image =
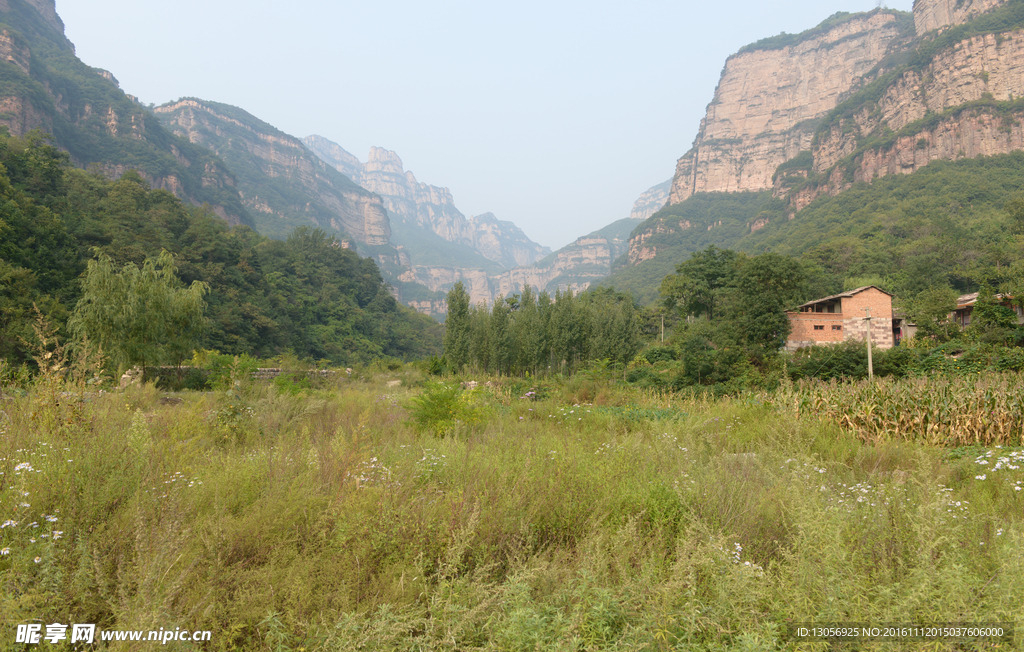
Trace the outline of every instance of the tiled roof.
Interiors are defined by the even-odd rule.
[[[798,306],[798,309],[814,305],[821,303],[828,302],[843,298],[848,298],[869,289],[875,289],[892,297],[892,294],[873,285],[869,285],[834,295],[807,302]]]

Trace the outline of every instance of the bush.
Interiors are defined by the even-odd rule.
[[[674,347],[667,346],[652,346],[643,353],[642,357],[652,364],[659,362],[670,361],[674,361],[678,359],[678,354]]]
[[[862,343],[847,342],[828,346],[815,346],[802,349],[793,354],[789,366],[790,379],[797,380],[807,378],[829,379],[854,378],[859,379],[867,377],[867,361],[866,348]]]
[[[886,350],[880,350],[873,354],[874,374],[881,376],[892,376],[898,378],[904,378],[916,370],[919,359],[916,350],[906,347],[899,346]]]
[[[464,391],[460,386],[437,382],[429,383],[421,395],[412,399],[410,410],[414,423],[419,430],[438,436],[452,435],[460,425],[471,426],[481,422],[484,415],[484,407],[475,401],[475,391]]]
[[[663,387],[667,383],[664,378],[649,367],[639,367],[631,370],[627,373],[626,378],[627,382],[638,385],[642,387],[659,388]]]

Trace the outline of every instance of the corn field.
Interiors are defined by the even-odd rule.
[[[837,423],[867,442],[898,439],[911,440],[946,446],[987,445],[1020,446],[1024,440],[1024,374],[987,374],[974,377],[928,377],[828,383],[805,381],[780,391],[775,400],[795,409],[801,417],[814,417]]]

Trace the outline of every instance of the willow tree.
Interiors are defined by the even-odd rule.
[[[187,288],[177,277],[172,255],[165,250],[155,259],[147,258],[141,268],[130,262],[118,270],[108,255],[89,262],[83,282],[83,293],[69,323],[74,334],[99,346],[119,370],[129,367],[166,363],[179,364],[191,351],[204,325],[205,295],[208,291],[208,285],[196,280]]]

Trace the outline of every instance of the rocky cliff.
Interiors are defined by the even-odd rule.
[[[469,219],[456,207],[453,196],[447,188],[419,182],[412,171],[405,170],[398,153],[378,147],[371,147],[366,163],[362,163],[354,156],[335,143],[321,136],[309,136],[302,142],[315,154],[364,188],[381,196],[393,222],[401,224],[410,236],[407,242],[396,232],[395,243],[406,248],[412,258],[416,258],[418,231],[425,230],[447,242],[467,248],[471,252],[505,268],[531,264],[551,251],[532,241],[513,223],[499,220],[489,212]]]
[[[838,15],[805,34],[787,38],[781,37],[750,46],[728,59],[718,86],[691,150],[678,161],[669,203],[679,203],[696,193],[757,191],[772,187],[774,174],[778,166],[810,147],[818,122],[839,104],[894,48],[906,41],[909,23],[896,13],[881,10],[859,15]]]
[[[927,61],[897,71],[876,97],[857,98],[821,132],[813,149],[813,173],[820,179],[806,188],[803,195],[793,206],[796,210],[821,193],[836,194],[858,181],[868,181],[891,174],[912,173],[933,160],[951,160],[1008,153],[1022,149],[1020,134],[1024,106],[1019,99],[1024,96],[1024,29],[1023,25],[1003,31],[949,39]]]
[[[54,0],[0,0],[0,68],[4,81],[0,86],[0,124],[17,137],[37,128],[52,135],[57,146],[67,151],[76,165],[88,166],[115,177],[130,169],[136,171],[154,187],[169,190],[188,202],[209,204],[215,212],[230,223],[251,223],[235,187],[235,180],[222,161],[208,151],[173,136],[139,103],[120,89],[115,78],[109,72],[89,67],[75,56],[74,46],[66,39],[62,22],[56,12]]]
[[[630,219],[641,221],[650,217],[666,205],[669,199],[672,185],[672,178],[662,183],[652,187],[642,194],[635,202],[630,215]]]
[[[710,244],[731,247],[775,221],[793,219],[817,197],[840,194],[855,184],[897,174],[910,174],[935,161],[998,155],[1024,150],[1024,3],[1016,0],[916,0],[912,16],[884,10],[853,16],[835,16],[809,32],[793,37],[776,37],[745,48],[729,59],[692,151],[680,159],[668,206],[633,231],[628,263],[648,267],[663,256],[680,258]]]
[[[437,291],[446,292],[455,282],[462,280],[474,303],[491,303],[497,298],[521,291],[524,285],[553,294],[559,290],[582,291],[609,274],[615,261],[625,254],[629,248],[630,234],[644,219],[634,216],[646,214],[655,205],[663,205],[668,193],[668,181],[648,190],[636,200],[630,217],[619,220],[599,230],[581,237],[535,263],[496,273],[485,273],[480,270],[463,270],[460,274],[450,268],[414,266],[405,279],[419,282]]]
[[[934,30],[938,30],[951,26],[965,23],[975,16],[985,13],[1009,1],[1007,0],[914,0],[913,11],[916,33],[922,35]]]
[[[357,243],[372,246],[388,245],[391,233],[389,219],[380,197],[360,187],[309,152],[301,141],[278,130],[241,109],[227,105],[193,98],[187,98],[154,108],[154,113],[169,130],[195,144],[208,148],[222,158],[237,175],[239,191],[258,231],[281,238],[299,226],[314,226],[344,234]]]

